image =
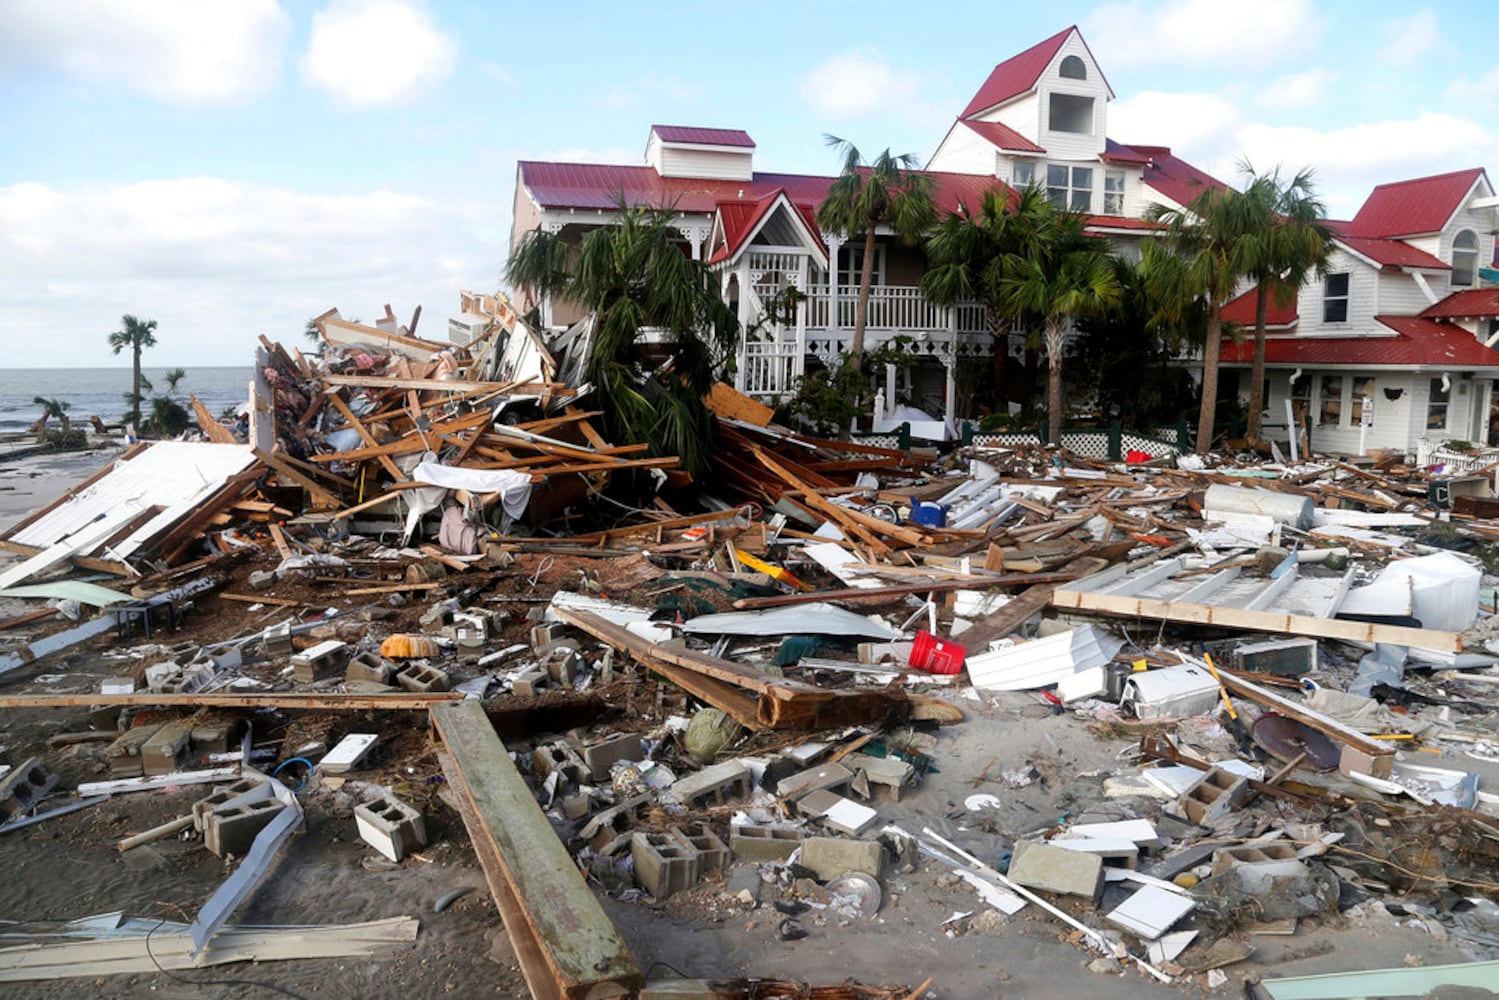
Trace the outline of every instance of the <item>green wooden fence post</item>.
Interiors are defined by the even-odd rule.
[[[1107,454],[1110,461],[1120,462],[1123,458],[1122,443],[1122,424],[1117,418],[1110,421],[1108,432],[1108,449]]]

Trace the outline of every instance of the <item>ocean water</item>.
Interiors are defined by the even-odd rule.
[[[62,400],[70,404],[68,415],[74,422],[87,422],[90,416],[98,415],[107,423],[117,423],[128,408],[124,397],[131,391],[131,367],[104,368],[0,369],[0,433],[28,430],[41,414],[41,408],[33,403],[34,397]],[[196,395],[215,416],[247,401],[251,369],[246,366],[188,368],[186,376],[178,384],[175,396],[186,405],[190,394]],[[154,392],[142,392],[147,397],[166,393],[165,367],[143,366],[143,375],[154,384]],[[144,402],[143,410],[149,409],[149,402]]]

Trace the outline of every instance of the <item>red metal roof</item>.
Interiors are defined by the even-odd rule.
[[[1185,206],[1209,188],[1226,189],[1227,185],[1174,155],[1168,147],[1134,145],[1126,147],[1149,161],[1143,172],[1142,178],[1145,184],[1180,205]]]
[[[836,177],[756,172],[749,181],[661,177],[652,167],[519,161],[519,180],[540,207],[555,209],[612,210],[621,202],[672,206],[683,212],[711,214],[720,201],[757,200],[782,188],[795,205],[819,204]],[[995,177],[928,171],[923,173],[933,179],[938,209],[953,212],[960,202],[976,207],[988,189],[1008,190]]]
[[[756,145],[748,133],[742,130],[681,126],[653,125],[652,130],[662,141],[675,143],[752,148]]]
[[[1377,316],[1376,320],[1393,331],[1393,335],[1373,335],[1346,337],[1272,337],[1266,339],[1266,362],[1273,365],[1320,366],[1332,365],[1370,367],[1499,368],[1499,352],[1485,347],[1469,333],[1453,324],[1415,317]],[[1235,342],[1224,342],[1221,362],[1230,365],[1251,364],[1253,349],[1252,339]]]
[[[965,121],[961,123],[1001,150],[1027,152],[1045,154],[1047,150],[1028,139],[1013,129],[1000,123],[971,121]]]
[[[1370,237],[1404,236],[1436,232],[1442,229],[1460,207],[1463,199],[1479,179],[1486,176],[1482,168],[1460,171],[1377,186],[1349,224],[1346,231],[1359,236]]]
[[[1072,26],[995,66],[988,77],[959,117],[966,119],[1034,88],[1042,73],[1052,60],[1068,37],[1078,29]]]
[[[785,194],[784,189],[778,189],[757,199],[719,201],[717,211],[723,233],[723,243],[712,252],[706,263],[713,264],[734,257],[751,237],[759,223]],[[816,224],[814,207],[806,204],[795,204],[790,206],[798,215],[821,252],[822,260],[826,261],[826,249],[821,244],[821,233]]]
[[[1466,318],[1499,316],[1499,289],[1489,288],[1456,291],[1419,314],[1425,318]]]
[[[1126,163],[1145,164],[1150,161],[1150,157],[1140,152],[1136,149],[1119,143],[1111,139],[1106,138],[1106,147],[1102,157],[1105,161]]]
[[[1347,248],[1372,260],[1382,266],[1410,267],[1433,270],[1451,270],[1451,266],[1432,255],[1399,240],[1356,237],[1341,235],[1335,238]]]
[[[1235,323],[1251,331],[1255,324],[1256,298],[1257,288],[1252,288],[1224,305],[1222,316],[1225,321]],[[1273,293],[1268,297],[1266,322],[1267,328],[1288,327],[1296,324],[1299,318],[1298,306],[1299,290],[1292,294],[1290,302],[1283,306],[1277,304],[1277,298]]]

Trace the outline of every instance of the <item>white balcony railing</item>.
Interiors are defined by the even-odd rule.
[[[741,346],[740,366],[736,383],[740,391],[758,397],[785,394],[791,392],[796,374],[798,358],[795,345],[782,342],[750,341]]]
[[[911,333],[949,331],[954,310],[939,306],[927,299],[917,286],[880,285],[870,289],[866,329],[872,331],[889,331]],[[831,298],[825,286],[813,286],[806,302],[808,329],[826,330],[831,328]],[[960,303],[956,310],[956,333],[981,333],[987,330],[985,311],[979,303]],[[840,288],[836,327],[849,331],[854,327],[858,293],[856,288]]]

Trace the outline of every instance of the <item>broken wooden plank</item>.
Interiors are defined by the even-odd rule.
[[[1378,742],[1330,717],[1309,709],[1294,701],[1251,682],[1227,670],[1219,670],[1219,680],[1223,686],[1234,693],[1280,713],[1322,733],[1340,743],[1339,771],[1344,774],[1363,773],[1379,778],[1389,778],[1394,760],[1394,748]]]
[[[1055,584],[1039,583],[1032,586],[995,611],[976,622],[959,636],[965,648],[975,651],[985,649],[992,640],[1005,638],[1019,629],[1028,618],[1043,611],[1050,603],[1057,588]],[[1107,566],[1107,559],[1089,556],[1076,559],[1061,567],[1060,572],[1076,573],[1079,577],[1098,572]]]
[[[852,600],[873,598],[894,599],[913,594],[940,593],[962,590],[980,590],[1011,586],[1027,586],[1063,583],[1077,579],[1081,574],[1070,573],[1063,569],[1055,572],[975,577],[957,580],[951,578],[900,585],[865,588],[848,588],[814,591],[800,594],[738,599],[732,604],[735,609],[763,609],[821,601]]]
[[[221,593],[216,596],[224,599],[243,603],[258,604],[280,607],[294,607],[298,608],[307,606],[307,602],[295,600],[278,598],[261,595],[250,595],[234,593]]]
[[[534,996],[576,1000],[631,995],[645,982],[626,945],[582,877],[477,701],[433,707],[431,716],[452,763],[451,787],[472,809],[471,837],[477,846],[481,841],[499,875],[491,887],[504,889],[495,895],[518,958],[527,957],[522,969]]]
[[[217,420],[213,416],[205,404],[194,395],[190,394],[189,399],[199,428],[211,443],[236,444],[240,443],[232,432]]]
[[[363,694],[233,693],[220,692],[188,694],[142,693],[125,694],[84,693],[0,695],[0,708],[51,708],[74,707],[153,706],[201,707],[300,710],[367,710],[371,709],[424,710],[436,704],[463,699],[463,694],[454,692],[423,693],[395,692],[388,694]]]

